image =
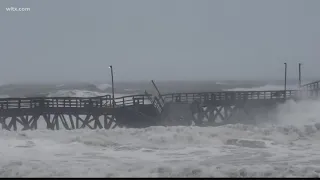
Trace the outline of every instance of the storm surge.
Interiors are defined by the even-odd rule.
[[[179,126],[167,127],[152,127],[141,129],[133,129],[119,128],[111,130],[62,130],[58,131],[42,130],[11,132],[2,130],[0,139],[2,146],[0,153],[1,158],[0,167],[0,176],[5,177],[144,177],[318,177],[320,172],[319,160],[320,156],[320,114],[318,110],[320,106],[320,100],[306,100],[298,102],[290,101],[278,107],[273,119],[267,122],[255,125],[231,124],[214,127]]]

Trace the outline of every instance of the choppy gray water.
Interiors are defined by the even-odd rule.
[[[94,96],[103,94],[107,93],[111,93],[111,85],[107,83],[57,83],[45,84],[36,83],[32,84],[5,84],[0,86],[0,97],[23,97],[46,96]],[[162,93],[187,92],[204,92],[219,91],[229,89],[247,90],[251,88],[260,89],[267,89],[272,90],[282,88],[283,90],[283,81],[274,82],[270,83],[265,81],[245,81],[241,82],[235,81],[218,82],[210,81],[175,81],[163,82],[161,81],[156,83]],[[152,82],[115,82],[115,91],[119,94],[135,94],[144,93],[145,90],[150,91],[155,91],[151,83]],[[288,82],[288,88],[296,88],[296,81]],[[85,93],[84,95],[79,94],[79,90]]]
[[[0,135],[1,150],[0,151],[0,177],[253,177],[319,177],[320,169],[320,124],[320,101],[306,101],[296,102],[288,101],[287,103],[278,107],[273,119],[265,123],[254,125],[233,124],[216,127],[152,127],[139,129],[88,130],[88,129],[68,131],[63,130],[53,131],[42,129],[32,131],[12,132],[1,130]],[[48,89],[48,96],[92,96],[103,92],[65,88],[53,91]],[[255,89],[271,88],[281,88],[278,86],[265,85]]]

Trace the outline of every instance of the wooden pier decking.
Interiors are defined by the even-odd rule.
[[[175,93],[153,96],[147,92],[141,95],[137,95],[125,96],[113,99],[110,95],[86,98],[82,97],[58,97],[14,98],[0,98],[0,121],[3,129],[10,130],[19,130],[18,126],[20,125],[22,130],[33,129],[37,129],[37,125],[39,120],[46,121],[47,129],[58,130],[62,127],[69,130],[84,128],[96,129],[99,128],[109,129],[117,127],[126,127],[139,128],[160,125],[169,125],[168,121],[174,121],[180,118],[180,122],[170,123],[174,125],[191,125],[191,120],[197,125],[204,125],[204,123],[201,119],[206,118],[209,123],[205,124],[211,126],[218,117],[226,122],[240,109],[248,115],[247,118],[250,118],[250,110],[254,107],[270,107],[283,102],[289,99],[299,99],[302,94],[310,98],[318,97],[320,88],[320,81],[316,81],[302,86],[300,90],[274,91],[235,91],[213,92],[191,93]],[[170,113],[175,115],[171,116]]]

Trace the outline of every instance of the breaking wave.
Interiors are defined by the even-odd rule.
[[[93,91],[80,90],[76,90],[77,89],[73,90],[59,90],[55,92],[52,92],[47,95],[47,97],[92,97],[108,95],[113,95],[110,93],[105,93]],[[116,99],[118,97],[127,96],[131,94],[120,94],[116,93],[115,95]]]
[[[103,177],[113,176],[124,177],[244,177],[288,177],[292,176],[303,177],[318,177],[320,170],[319,165],[310,163],[319,156],[318,149],[312,149],[313,145],[306,142],[319,140],[319,127],[315,126],[300,128],[293,126],[278,126],[261,128],[250,125],[235,124],[218,127],[151,127],[143,129],[132,129],[98,130],[93,131],[89,130],[61,131],[57,132],[51,131],[27,131],[18,133],[1,131],[1,141],[7,143],[2,150],[2,158],[0,176],[10,177],[15,176],[53,176],[92,177],[96,176]],[[28,154],[27,158],[22,154]]]
[[[267,84],[267,85],[251,88],[239,88],[225,89],[225,91],[270,91],[283,90],[284,88],[284,86],[282,85],[277,85]],[[287,90],[296,90],[298,87],[298,85],[287,85]]]
[[[50,93],[47,97],[89,97],[102,96],[107,94],[108,93],[103,93],[91,91],[79,90],[61,90],[54,92]]]
[[[45,177],[49,176],[58,177],[319,177],[320,169],[319,163],[320,153],[320,117],[317,109],[320,105],[319,101],[303,101],[298,103],[292,102],[279,106],[276,116],[278,120],[268,124],[255,125],[233,124],[215,127],[184,127],[180,126],[172,127],[152,127],[141,129],[130,129],[121,128],[110,130],[87,130],[57,131],[41,130],[17,132],[0,131],[2,148],[1,149],[0,176],[5,177]]]
[[[112,87],[112,85],[108,84],[97,84],[95,85],[99,90],[103,91],[107,91],[106,90]]]

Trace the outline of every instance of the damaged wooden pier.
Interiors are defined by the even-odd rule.
[[[108,129],[112,128],[126,126],[139,127],[139,121],[144,120],[141,118],[132,122],[136,123],[125,122],[127,117],[134,117],[133,112],[139,112],[154,117],[152,105],[144,104],[146,96],[144,95],[126,96],[115,99],[115,108],[112,108],[112,99],[110,95],[89,98],[77,97],[71,97],[19,98],[4,98],[0,99],[0,120],[3,129],[12,130],[17,130],[18,128],[17,124],[21,125],[23,130],[32,129],[37,129],[38,120],[45,120],[48,129],[59,130],[62,125],[67,130],[78,129],[87,127],[91,129],[103,128]]]
[[[320,88],[320,81],[303,85],[300,90],[274,91],[235,91],[213,92],[191,93],[174,93],[161,95],[158,90],[158,95],[152,95],[147,92],[145,94],[120,97],[113,100],[110,95],[86,98],[80,97],[60,97],[14,98],[0,98],[0,120],[2,129],[11,130],[24,130],[37,129],[40,121],[45,122],[47,129],[58,130],[62,128],[69,130],[86,128],[95,129],[111,129],[116,127],[141,128],[152,126],[188,125],[207,126],[212,126],[219,125],[216,120],[221,119],[220,124],[241,122],[243,120],[254,119],[254,115],[258,113],[264,113],[289,99],[299,100],[303,95],[311,98],[318,97]]]

